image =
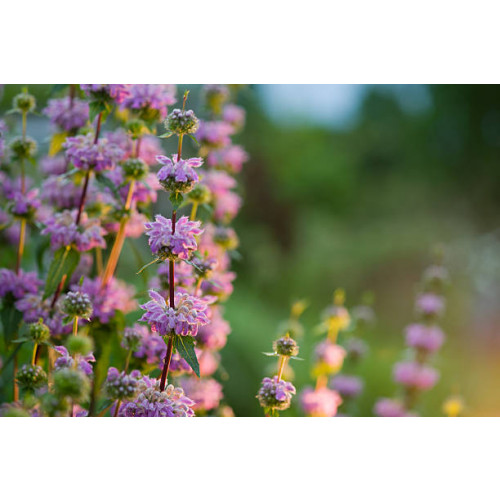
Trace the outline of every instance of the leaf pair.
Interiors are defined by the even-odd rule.
[[[200,378],[200,370],[194,347],[194,340],[192,336],[187,335],[187,336],[172,334],[173,336],[174,347],[180,355],[188,364],[193,370],[196,375]],[[164,341],[168,344],[169,336],[164,337]]]

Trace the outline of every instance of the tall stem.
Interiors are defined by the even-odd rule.
[[[76,336],[78,332],[78,316],[75,316],[73,320],[73,335]]]
[[[126,213],[121,219],[119,228],[104,272],[101,286],[104,287],[112,277],[116,269],[123,245],[125,240],[125,235],[126,225],[128,221],[128,216]],[[125,211],[129,210],[131,206],[136,180],[131,180],[125,204]]]
[[[162,370],[160,385],[160,391],[163,391],[165,388],[167,378],[171,359],[173,351],[173,337],[174,333],[169,336],[169,341],[167,347],[167,351],[164,363],[163,372]]]
[[[280,381],[286,364],[287,358],[286,356],[280,356],[279,362],[278,375],[278,381]]]
[[[21,221],[19,240],[17,255],[16,266],[16,274],[19,275],[21,267],[21,262],[24,250],[25,241],[26,227],[26,220],[24,217]]]

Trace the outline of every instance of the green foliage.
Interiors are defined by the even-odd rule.
[[[174,335],[174,346],[183,359],[187,362],[197,376],[200,377],[199,364],[196,355],[194,347],[194,342],[193,337],[189,336],[178,335]]]
[[[66,276],[66,280],[68,281],[76,268],[80,259],[80,255],[78,251],[71,247],[65,247],[56,251],[48,272],[45,289],[43,297],[44,299],[54,294],[64,276]]]

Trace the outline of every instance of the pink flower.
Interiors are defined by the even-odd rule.
[[[313,389],[309,387],[303,391],[300,399],[303,410],[306,415],[312,417],[332,417],[336,415],[338,407],[342,404],[342,399],[337,392],[328,388]]]
[[[419,363],[412,361],[407,362],[401,362],[396,364],[394,368],[393,374],[395,382],[400,384],[410,389],[427,390],[431,389],[439,379],[439,373],[434,369],[428,366],[419,364]]]

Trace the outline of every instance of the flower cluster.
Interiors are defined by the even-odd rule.
[[[378,416],[417,416],[415,409],[422,393],[433,388],[439,379],[439,372],[429,364],[432,355],[438,351],[444,342],[444,334],[437,322],[444,312],[445,304],[444,292],[449,280],[447,269],[442,265],[442,252],[438,251],[436,255],[436,262],[424,271],[421,286],[415,302],[415,310],[419,321],[409,325],[405,331],[405,338],[408,349],[408,359],[396,363],[393,370],[393,379],[401,388],[401,395],[396,399],[382,399],[377,402],[374,408],[374,413]]]
[[[121,103],[129,95],[129,85],[121,84],[81,84],[80,86],[86,95],[97,101],[104,101],[113,100],[117,103]]]
[[[140,306],[145,312],[140,320],[148,323],[155,332],[162,336],[168,335],[172,333],[179,335],[187,335],[196,336],[199,327],[207,324],[209,320],[206,313],[207,303],[201,299],[186,293],[177,292],[175,295],[175,307],[173,308],[167,305],[165,299],[156,291],[150,289],[149,294],[152,300]]]
[[[158,255],[162,260],[169,259],[189,259],[191,253],[197,249],[197,242],[196,237],[204,231],[200,227],[201,223],[198,221],[191,221],[185,216],[181,217],[175,224],[175,231],[173,231],[172,220],[164,217],[160,215],[156,215],[154,222],[149,222],[145,224],[149,238],[149,243],[152,253]]]
[[[124,372],[119,372],[115,367],[110,367],[107,376],[105,383],[105,390],[108,396],[112,399],[120,400],[125,399],[130,399],[134,397],[139,387],[139,383],[142,378],[140,372],[136,370],[130,373],[130,376]]]
[[[68,137],[63,145],[66,151],[66,157],[76,168],[84,170],[93,169],[98,172],[105,170],[114,168],[118,161],[123,159],[124,151],[120,148],[106,139],[99,139],[96,143],[93,135],[90,133],[86,135],[80,135],[73,137]]]
[[[89,107],[87,102],[74,98],[68,96],[60,99],[49,99],[47,106],[43,111],[49,118],[52,123],[64,131],[69,132],[77,131],[80,128],[84,127],[89,117]]]
[[[175,86],[167,84],[159,84],[155,85],[147,84],[136,84],[128,86],[128,94],[121,103],[122,108],[131,110],[138,113],[139,117],[146,121],[156,121],[160,119],[164,119],[167,113],[167,106],[174,104],[176,100],[175,95],[176,90]]]
[[[201,166],[204,161],[200,158],[192,158],[185,160],[178,160],[177,155],[173,155],[173,161],[169,158],[165,156],[158,156],[157,161],[164,166],[158,172],[157,177],[161,185],[166,191],[176,193],[186,193],[192,190],[194,186],[199,180],[198,175],[194,169]]]
[[[288,409],[290,406],[293,395],[296,394],[296,390],[292,383],[281,380],[276,376],[272,378],[267,377],[263,379],[262,383],[257,395],[260,405],[267,410],[277,410],[282,411]]]

